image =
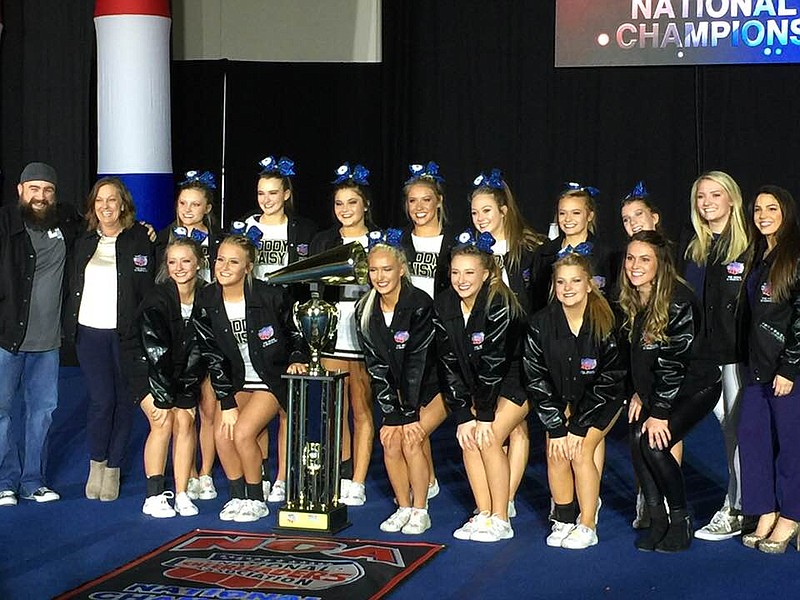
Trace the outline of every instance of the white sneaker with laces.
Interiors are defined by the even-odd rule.
[[[174,505],[174,509],[177,514],[184,517],[193,516],[197,515],[199,511],[196,505],[192,501],[187,492],[181,492],[176,495]]]
[[[366,500],[365,484],[353,481],[352,481],[348,487],[348,494],[339,499],[341,502],[349,506],[363,506]]]
[[[269,514],[269,510],[265,502],[258,500],[248,499],[243,501],[242,506],[238,513],[234,516],[233,520],[236,522],[253,522],[265,517]]]
[[[517,513],[515,504],[515,500],[509,500],[508,505],[507,514],[508,512],[508,517],[509,519],[517,517]]]
[[[431,527],[431,521],[427,509],[412,508],[410,516],[406,524],[402,527],[401,531],[403,534],[414,535],[422,534]]]
[[[472,535],[484,521],[490,518],[490,514],[489,511],[483,511],[475,514],[459,528],[453,532],[453,537],[462,540],[470,540]]]
[[[580,524],[572,528],[572,529],[562,542],[561,547],[567,549],[584,549],[597,544],[598,542],[598,538],[595,530]]]
[[[440,490],[438,479],[434,478],[434,481],[428,485],[427,495],[427,499],[429,500],[435,497],[439,494]]]
[[[514,532],[509,521],[502,520],[498,515],[493,515],[482,523],[484,524],[478,527],[472,534],[470,539],[474,541],[485,542],[493,542],[514,538]]]
[[[350,486],[352,483],[352,479],[340,479],[340,492],[339,496],[340,500],[348,495]]]
[[[412,507],[400,507],[389,517],[380,524],[381,531],[395,533],[400,531],[408,522],[412,513]]]
[[[224,505],[219,515],[219,518],[224,521],[232,521],[242,508],[242,503],[246,500],[239,498],[232,498]]]
[[[551,547],[561,547],[563,541],[575,527],[575,523],[564,523],[557,521],[553,521],[551,528],[551,532],[546,539],[546,544]]]
[[[211,500],[217,498],[217,493],[212,476],[210,475],[200,475],[199,480],[199,485],[198,494],[196,499],[205,500]]]
[[[200,480],[194,477],[190,477],[187,484],[187,489],[186,493],[191,500],[195,500],[199,499],[200,489]]]
[[[156,518],[170,518],[176,515],[175,511],[168,501],[169,499],[174,497],[174,494],[170,491],[165,491],[158,495],[147,497],[142,508],[142,512],[147,515]]]
[[[286,486],[285,481],[281,480],[276,480],[272,486],[270,493],[266,496],[267,502],[274,503],[284,502],[286,498]]]
[[[16,494],[11,490],[4,490],[0,492],[0,506],[17,506],[18,502]]]
[[[730,507],[725,506],[716,512],[709,523],[695,532],[694,537],[700,539],[707,541],[721,541],[726,540],[741,534],[743,517],[740,515],[732,514]]]
[[[59,500],[60,496],[58,493],[46,486],[41,486],[32,493],[28,495],[21,495],[22,498],[28,500],[33,500],[38,503],[45,503]]]

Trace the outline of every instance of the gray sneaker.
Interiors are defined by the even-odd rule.
[[[728,506],[726,506],[716,512],[709,523],[695,532],[694,537],[698,539],[709,541],[719,541],[726,540],[741,534],[742,528],[742,516],[739,514],[733,514]]]

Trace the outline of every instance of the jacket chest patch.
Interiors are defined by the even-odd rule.
[[[604,289],[606,285],[606,278],[598,275],[593,276],[593,280],[599,289]]]
[[[760,287],[761,294],[760,303],[772,303],[772,286],[769,282],[765,282]]]
[[[731,282],[741,282],[743,279],[744,268],[744,264],[740,262],[731,262],[726,265],[726,269],[727,275],[726,281]]]
[[[407,342],[410,336],[408,331],[403,330],[401,331],[396,331],[393,336],[393,339],[396,345],[396,349],[399,350],[404,349]]]
[[[581,358],[580,363],[580,371],[581,375],[587,375],[594,374],[597,366],[597,360],[594,358],[589,357],[585,358]]]
[[[480,349],[485,339],[484,331],[479,331],[471,334],[470,339],[474,349],[476,350]]]
[[[309,248],[308,244],[297,244],[296,249],[298,256],[302,256],[304,257],[308,256]]]
[[[262,347],[266,347],[271,345],[277,342],[277,339],[275,337],[275,332],[273,326],[268,325],[258,330],[257,335],[258,339],[262,342]]]
[[[148,256],[144,255],[134,255],[133,260],[134,268],[134,272],[147,272]]]
[[[643,333],[641,339],[641,346],[642,350],[654,350],[659,348],[659,344],[651,335],[647,333]]]

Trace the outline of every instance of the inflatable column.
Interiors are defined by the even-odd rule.
[[[97,40],[98,177],[111,175],[120,177],[132,193],[137,209],[137,217],[150,223],[158,229],[172,221],[173,205],[173,183],[171,153],[170,84],[170,34],[171,22],[169,0],[96,0],[94,18]]]

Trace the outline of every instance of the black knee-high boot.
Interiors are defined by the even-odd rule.
[[[670,510],[670,523],[668,531],[661,541],[656,545],[655,550],[659,552],[670,553],[683,551],[689,548],[693,537],[693,532],[691,520],[686,509]]]
[[[635,543],[637,549],[644,551],[654,551],[667,533],[670,526],[666,510],[663,503],[656,505],[648,505],[651,521],[650,527]]]

